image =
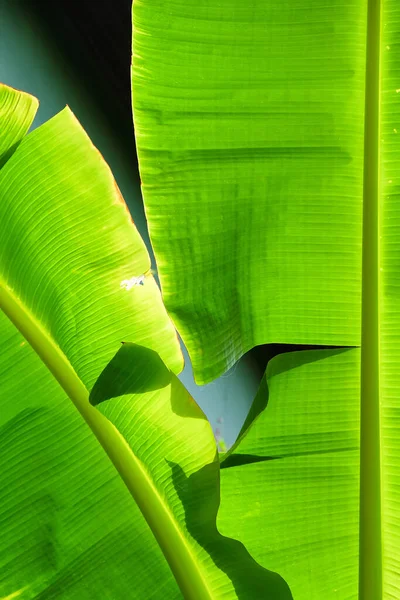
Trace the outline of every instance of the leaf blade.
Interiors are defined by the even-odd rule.
[[[338,597],[354,600],[358,599],[359,494],[359,350],[315,350],[276,355],[269,363],[266,376],[269,397],[267,406],[244,435],[232,454],[226,459],[221,470],[221,508],[217,522],[223,534],[230,535],[236,528],[237,535],[260,564],[276,570],[287,580],[295,599],[323,598],[330,600]],[[262,385],[259,393],[265,394],[267,387]]]
[[[118,472],[145,517],[187,598],[234,597],[237,584],[249,600],[261,589],[275,598],[291,599],[290,591],[281,578],[256,564],[240,543],[220,537],[215,525],[218,502],[218,465],[214,438],[209,424],[190,396],[164,364],[177,371],[182,366],[178,341],[161,301],[158,289],[147,268],[149,260],[142,241],[132,226],[109,171],[69,110],[65,110],[22,141],[0,172],[0,215],[6,226],[0,233],[1,307],[14,325],[13,334],[22,334],[72,401]],[[26,585],[20,593],[43,600],[59,595],[84,597],[85,577],[79,561],[86,563],[88,555],[83,551],[65,561],[66,544],[63,538],[59,557],[57,532],[44,528],[44,552],[36,558],[35,569],[26,573]],[[19,449],[29,453],[32,439],[25,430],[33,421],[33,438],[43,432],[43,414],[48,434],[51,418],[41,407],[43,389],[34,391],[35,410],[26,410],[25,401],[32,402],[19,388],[18,412],[6,422],[17,443],[11,448],[17,461]],[[179,495],[174,482],[194,481],[204,466],[206,475],[200,478],[213,501],[203,513],[207,534],[200,544],[185,528],[188,497]],[[135,362],[116,374],[111,370],[112,385],[108,382],[98,410],[89,404],[89,389],[97,382],[101,389],[107,379],[98,378],[102,368],[104,373],[122,338],[134,337],[145,351],[145,360],[140,370]],[[46,485],[55,497],[65,476],[47,479],[34,466],[33,472],[41,475],[34,487],[28,487],[27,492],[41,492]],[[108,588],[109,598],[126,597],[126,584],[116,581],[122,570],[113,562],[113,576]],[[167,372],[172,384],[159,389],[160,381],[150,377],[157,364],[148,362],[149,351],[155,353],[159,351],[158,367]],[[141,383],[131,394],[122,391],[116,380],[126,377],[131,381],[133,374]],[[160,436],[157,447],[148,447],[147,430],[158,425]],[[171,576],[163,579],[163,592],[175,599],[176,589]],[[59,521],[60,502],[53,502],[49,509],[49,523]],[[122,278],[128,266],[139,266],[146,279],[143,283],[141,275]],[[15,375],[18,392],[18,366],[6,357],[3,367]],[[136,564],[140,561],[140,547],[128,535],[116,547],[127,541],[134,544],[133,555]],[[151,564],[159,564],[160,554],[153,542],[149,549]],[[88,554],[104,542],[91,537]],[[15,581],[5,577],[11,593],[19,593]],[[125,357],[132,345],[124,342],[118,354]],[[140,386],[150,383],[155,389],[142,395]],[[133,289],[121,289],[120,280],[133,282]],[[172,477],[165,457],[172,461],[177,476]],[[104,580],[101,572],[92,582],[98,588]],[[146,589],[137,585],[139,597],[149,597]],[[55,466],[49,456],[49,470],[54,475]],[[48,456],[45,438],[40,449]],[[154,460],[163,467],[152,471]],[[104,472],[101,468],[96,474],[101,480]],[[15,558],[21,561],[21,552],[16,551]],[[9,539],[16,543],[12,528]],[[68,522],[63,533],[70,534]],[[149,371],[143,380],[143,368]],[[240,562],[244,572],[236,570]],[[256,572],[256,579],[246,576]],[[138,277],[143,285],[135,286]],[[114,529],[110,539],[119,533]],[[11,327],[4,319],[2,325]]]
[[[157,589],[153,588],[155,569],[158,574],[158,584],[166,598],[178,600],[180,594],[164,558],[137,506],[103,450],[70,401],[34,351],[4,314],[0,312],[0,327],[2,343],[0,362],[1,382],[0,443],[1,485],[0,517],[2,524],[2,542],[0,546],[0,594],[6,597],[22,589],[19,597],[23,600],[57,598],[90,600],[94,595],[110,598],[126,597],[135,585],[138,598],[157,598]],[[139,570],[141,574],[140,581],[135,576]],[[14,377],[16,364],[19,377]]]
[[[197,383],[206,383],[228,369],[245,352],[256,345],[274,342],[349,346],[359,345],[362,195],[362,165],[366,6],[361,0],[317,6],[312,1],[281,6],[278,21],[273,3],[252,1],[246,11],[239,1],[198,7],[198,3],[174,1],[168,5],[140,0],[134,3],[132,90],[139,160],[147,218],[160,274],[164,301],[188,349]]]
[[[18,145],[21,140],[27,132],[32,122],[38,107],[38,101],[35,97],[0,83],[0,104],[1,108],[0,117],[0,127],[1,131],[0,144],[0,166],[6,162]]]
[[[177,378],[171,373],[168,384],[164,379],[165,366],[159,360],[157,369],[163,372],[161,377],[156,371],[155,378],[162,382],[161,387],[137,393],[138,385],[142,387],[142,372],[149,359],[148,351],[133,344],[124,344],[98,380],[99,388],[93,388],[92,397],[102,398],[102,387],[106,392],[104,399],[113,385],[117,391],[114,397],[102,400],[96,406],[117,428],[126,440],[133,453],[143,465],[155,492],[155,500],[167,517],[156,522],[148,519],[180,586],[184,597],[193,599],[234,598],[252,599],[260,595],[273,599],[289,600],[291,595],[286,583],[274,573],[259,566],[238,541],[220,536],[216,526],[216,519],[219,503],[219,463],[213,434],[207,419]],[[144,513],[152,497],[147,493],[139,503]],[[153,370],[157,370],[156,362],[152,360]]]

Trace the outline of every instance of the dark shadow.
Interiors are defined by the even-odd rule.
[[[244,600],[292,600],[292,596],[287,584],[278,574],[263,567],[254,560],[241,542],[221,535],[217,529],[216,520],[220,502],[219,487],[219,466],[217,458],[213,463],[207,465],[187,478],[180,465],[167,461],[172,471],[172,481],[177,494],[183,505],[185,512],[185,523],[189,533],[210,556],[216,567],[225,573],[233,584],[237,597]]]
[[[23,138],[22,139],[17,142],[16,142],[3,153],[0,157],[0,169],[2,168],[11,157],[17,149],[21,142]]]
[[[91,404],[95,406],[104,401],[117,397],[130,394],[138,394],[157,390],[168,386],[171,380],[171,374],[157,352],[143,346],[132,343],[123,343],[121,347],[99,376],[94,385],[89,398]]]
[[[72,2],[68,0],[59,0],[53,3],[46,0],[8,0],[17,4],[20,9],[34,18],[44,35],[50,39],[61,53],[78,79],[79,83],[88,95],[96,98],[96,105],[110,124],[124,148],[132,163],[132,170],[138,171],[133,130],[131,107],[131,91],[130,74],[132,34],[131,13],[132,0],[119,0],[118,6],[111,0]]]
[[[209,420],[199,406],[189,393],[186,390],[183,385],[177,377],[172,376],[170,381],[171,387],[171,394],[170,398],[172,411],[179,416],[184,417],[197,418]]]
[[[269,367],[266,373],[270,376],[272,370],[274,375],[280,374],[309,363],[317,362],[323,360],[329,356],[333,356],[347,352],[350,350],[354,350],[355,347],[322,346],[310,346],[298,347],[291,351],[280,353],[282,356],[279,366],[275,363]],[[294,354],[296,356],[294,365],[293,363]]]
[[[316,345],[296,344],[286,344],[272,343],[270,344],[265,344],[254,347],[247,353],[257,366],[261,375],[263,375],[270,360],[279,354],[301,351],[312,350],[334,350],[336,349],[341,350],[353,348],[353,346],[349,347],[345,346],[340,347],[338,346]]]
[[[162,389],[170,385],[170,399],[172,411],[179,416],[193,418],[207,419],[204,413],[182,384],[178,378],[171,373],[157,352],[141,345],[128,342],[123,342],[121,347],[101,373],[93,386],[89,399],[91,404],[95,406],[105,401],[126,395],[139,394]]]
[[[314,451],[289,453],[278,456],[264,456],[245,454],[231,454],[221,463],[220,467],[221,469],[226,468],[273,460],[278,460],[295,457],[306,456],[320,456],[324,454],[333,454],[345,452],[359,451],[359,446],[351,446],[349,447]]]
[[[221,464],[224,468],[230,466],[234,466],[233,459],[235,449],[239,444],[242,438],[255,420],[268,406],[269,399],[268,376],[270,376],[272,370],[274,375],[282,373],[305,364],[323,360],[321,356],[321,350],[326,352],[326,357],[347,352],[355,347],[319,346],[279,344],[271,344],[261,347],[257,347],[260,356],[258,365],[260,369],[265,364],[259,387],[242,427],[235,442],[228,451],[226,456]],[[284,355],[279,365],[270,362],[279,355]],[[293,364],[293,354],[296,353],[296,360]],[[257,462],[253,460],[250,462]]]
[[[244,454],[231,454],[221,463],[220,468],[226,468],[248,464],[267,461],[280,459],[280,456],[263,456]]]

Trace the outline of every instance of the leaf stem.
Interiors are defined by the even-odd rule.
[[[149,525],[165,557],[186,600],[211,600],[212,594],[203,576],[202,569],[192,552],[190,547],[179,527],[170,508],[156,487],[144,464],[135,456],[125,439],[108,419],[89,403],[89,392],[66,357],[44,328],[8,287],[0,282],[0,307],[33,348],[69,397],[93,432],[120,475]]]
[[[380,32],[381,4],[380,0],[368,0],[365,106],[364,184],[363,201],[362,297],[361,370],[361,422],[360,455],[360,553],[359,576],[359,600],[382,600],[382,571],[380,441],[379,369],[379,197],[380,93]]]

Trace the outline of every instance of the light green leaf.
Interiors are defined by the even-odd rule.
[[[158,356],[152,351],[135,344],[124,344],[99,378],[91,393],[91,400],[118,429],[127,441],[143,471],[142,484],[137,488],[139,506],[146,506],[145,514],[179,583],[185,598],[201,599],[238,598],[249,600],[264,597],[273,600],[290,600],[291,595],[285,583],[273,573],[260,567],[250,556],[243,545],[234,540],[222,537],[216,529],[216,518],[219,505],[219,463],[212,429],[204,415],[177,378],[168,371]],[[149,505],[154,512],[147,511]]]
[[[0,554],[0,598],[51,600],[91,600],[95,597],[110,600],[128,598],[134,588],[137,599],[181,598],[179,589],[157,544],[140,511],[120,477],[91,431],[57,382],[31,347],[4,314],[0,312],[1,351],[0,360],[1,394],[0,427],[0,513],[1,531]],[[157,572],[157,585],[153,584]]]
[[[0,129],[1,133],[0,140],[0,166],[3,165],[16,148],[28,130],[33,120],[37,110],[38,104],[37,99],[30,95],[16,90],[0,83]]]
[[[397,600],[400,596],[400,558],[399,429],[400,399],[399,288],[400,242],[399,179],[400,89],[400,14],[397,0],[360,0],[321,2],[302,0],[280,3],[259,0],[215,2],[136,0],[133,7],[133,102],[144,199],[166,305],[189,351],[198,383],[204,383],[228,369],[248,348],[265,343],[361,346],[360,367],[354,366],[353,381],[360,381],[360,554],[359,598],[363,600]],[[309,548],[309,565],[318,564],[318,553]]]
[[[354,600],[358,597],[359,459],[359,350],[315,350],[278,355],[269,362],[265,378],[255,402],[268,406],[254,421],[230,456],[225,459],[221,473],[221,507],[218,517],[219,530],[225,535],[236,534],[259,563],[277,571],[283,576],[290,586],[295,600],[333,599]]]
[[[183,361],[176,335],[165,311],[153,277],[146,276],[144,285],[131,285],[132,278],[147,274],[150,268],[150,259],[144,244],[132,223],[127,209],[109,169],[71,112],[68,108],[27,136],[0,172],[0,217],[2,228],[0,267],[2,292],[12,312],[9,317],[16,320],[29,313],[51,337],[88,389],[92,387],[98,375],[112,357],[122,341],[134,340],[158,351],[167,364],[178,373]]]
[[[133,339],[158,351],[176,372],[181,368],[182,359],[176,334],[166,314],[155,281],[147,271],[151,265],[145,246],[134,226],[109,169],[68,108],[28,136],[21,143],[0,171],[0,305],[9,318],[1,316],[1,423],[2,431],[1,474],[4,499],[1,503],[2,541],[0,548],[0,594],[5,597],[18,593],[22,600],[33,598],[125,598],[135,586],[139,598],[158,597],[159,591],[174,599],[181,595],[162,554],[118,472],[129,471],[130,451],[124,463],[124,442],[111,425],[88,403],[89,389],[124,340]],[[16,113],[4,122],[2,133],[13,144],[7,126],[21,132],[26,122],[25,112],[17,109],[22,104],[37,106],[36,100],[21,94],[20,101],[13,96]],[[122,281],[145,273],[144,285],[120,285]],[[159,587],[154,589],[154,569],[159,573]],[[75,409],[65,391],[75,403]]]
[[[162,304],[160,293],[150,272],[147,251],[130,219],[110,171],[68,108],[24,139],[0,171],[0,291],[2,352],[0,356],[2,423],[0,520],[4,523],[0,548],[0,595],[28,600],[106,598],[179,598],[179,588],[188,600],[265,597],[280,600],[292,600],[288,585],[276,574],[258,565],[240,542],[220,536],[215,525],[219,501],[219,463],[213,433],[208,421],[173,373],[181,368],[182,360],[177,336]],[[155,536],[150,536],[142,514]]]
[[[205,383],[220,375],[251,347],[269,342],[335,345],[359,345],[360,336],[360,286],[366,1],[316,3],[312,0],[279,3],[261,0],[216,2],[136,0],[133,5],[133,58],[132,81],[134,116],[143,194],[165,303],[190,354],[197,383]]]

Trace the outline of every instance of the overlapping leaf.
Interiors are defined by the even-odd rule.
[[[135,0],[133,7],[133,57],[132,80],[134,118],[145,207],[158,266],[164,301],[190,353],[197,382],[206,383],[226,371],[240,356],[255,345],[268,343],[358,345],[360,340],[360,291],[363,131],[366,7],[364,0],[317,3],[312,0],[279,3],[256,0],[199,3],[195,0]]]
[[[117,350],[122,338],[133,338],[156,348],[176,371],[182,365],[178,341],[163,307],[156,285],[151,276],[145,278],[145,285],[127,290],[120,286],[120,281],[145,272],[151,266],[147,251],[128,214],[109,169],[68,108],[21,141],[35,114],[37,99],[2,86],[1,137],[6,159],[0,174],[0,208],[1,238],[0,251],[2,307],[15,324],[1,314],[1,419],[2,435],[1,470],[3,499],[1,503],[0,588],[2,597],[55,598],[125,597],[134,584],[142,597],[156,597],[160,589],[171,598],[181,595],[162,554],[125,485],[93,434],[58,383],[70,388],[79,372],[83,394]],[[90,409],[88,393],[78,407],[88,421],[98,425],[97,410]],[[46,365],[62,378],[57,382],[17,329],[23,330]],[[153,587],[153,570],[159,572],[159,589]],[[107,422],[99,424],[107,436]]]
[[[260,0],[198,3],[190,1],[135,0],[134,7],[132,90],[140,164],[146,208],[166,304],[189,350],[198,382],[206,382],[227,369],[243,352],[258,344],[282,342],[347,346],[360,344],[360,326],[363,313],[361,376],[362,428],[360,557],[361,561],[360,598],[395,600],[400,596],[400,502],[398,473],[400,462],[399,256],[400,10],[396,0],[315,3],[311,0],[278,3]],[[322,591],[303,578],[305,589],[321,598]],[[254,469],[280,469],[269,462],[250,466]],[[297,506],[294,486],[290,492],[293,509]],[[308,490],[316,489],[319,483],[310,479]],[[297,493],[307,495],[300,480]],[[361,375],[354,365],[353,381]],[[360,284],[363,261],[363,299]],[[313,548],[304,548],[306,559]]]
[[[38,599],[87,600],[97,596],[109,600],[128,597],[134,588],[137,598],[181,598],[179,589],[151,532],[123,482],[94,436],[59,385],[33,350],[4,314],[0,313],[1,348],[0,373],[1,406],[0,415],[1,442],[0,457],[1,472],[0,513],[1,531],[0,554],[0,597],[24,600]]]
[[[110,172],[68,108],[21,141],[13,154],[8,156],[0,175],[0,218],[2,224],[0,250],[0,287],[2,347],[1,360],[2,495],[0,515],[3,525],[0,549],[0,592],[3,597],[27,599],[68,598],[178,598],[181,590],[188,599],[246,598],[250,600],[258,596],[291,600],[289,588],[279,576],[257,564],[240,542],[222,537],[215,528],[219,499],[219,464],[212,430],[206,418],[173,374],[182,366],[178,341],[161,301],[159,290],[150,274],[148,254],[129,216]],[[27,124],[25,104],[14,120]],[[152,528],[153,538],[142,516]]]
[[[279,571],[289,584],[295,600],[325,599],[357,600],[358,596],[359,458],[359,350],[318,350],[281,354],[271,360],[255,402],[255,421],[244,428],[240,442],[225,460],[221,472],[221,508],[218,518],[218,526],[224,535],[237,535],[260,564]]]
[[[36,113],[38,105],[37,99],[28,94],[20,92],[7,86],[0,84],[0,128],[1,132],[0,145],[0,165],[4,164],[8,158],[15,150],[18,144],[28,130]]]

